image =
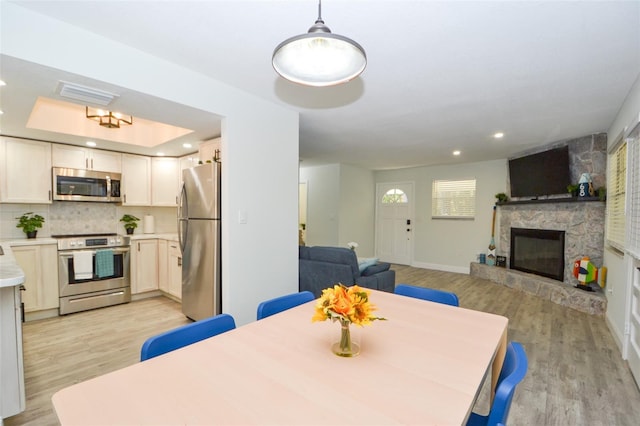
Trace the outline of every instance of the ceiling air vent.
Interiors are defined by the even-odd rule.
[[[108,105],[119,95],[105,91],[88,87],[73,83],[63,81],[59,81],[58,88],[58,92],[62,97],[104,106]]]

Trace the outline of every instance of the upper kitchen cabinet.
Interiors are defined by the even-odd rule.
[[[128,154],[122,154],[122,187],[121,192],[123,201],[122,205],[135,206],[151,206],[151,158],[144,156]]]
[[[52,202],[52,177],[51,144],[49,143],[4,137],[0,137],[0,202],[9,203],[48,204]]]
[[[107,172],[121,173],[122,167],[122,156],[120,153],[61,144],[52,144],[52,161],[54,167],[61,167],[79,169],[86,169]]]
[[[151,159],[151,200],[153,206],[177,206],[179,189],[179,160],[176,158],[160,157],[155,157]]]
[[[215,138],[202,142],[199,146],[199,158],[202,163],[206,163],[208,161],[214,161],[217,159],[219,159],[221,146],[221,138]]]

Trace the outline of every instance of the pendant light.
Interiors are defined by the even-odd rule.
[[[272,59],[272,64],[276,72],[287,80],[304,85],[320,87],[336,85],[350,81],[360,75],[366,66],[366,55],[364,49],[356,42],[346,37],[331,33],[330,29],[326,26],[321,16],[321,0],[319,0],[318,11],[318,17],[307,33],[292,37],[279,44],[274,51]]]

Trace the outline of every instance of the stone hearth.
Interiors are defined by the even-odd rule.
[[[552,279],[515,270],[472,262],[470,266],[470,275],[476,277],[489,280],[496,283],[528,293],[567,307],[589,314],[602,316],[606,313],[607,302],[606,298],[602,292],[587,292]]]

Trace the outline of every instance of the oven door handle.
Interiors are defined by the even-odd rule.
[[[58,253],[60,257],[73,257],[73,253],[81,250],[69,250],[67,251],[59,251]],[[114,254],[121,254],[126,253],[130,251],[130,250],[129,246],[125,248],[113,248]],[[96,252],[96,250],[89,250],[91,251],[94,256]],[[88,250],[82,250],[85,251],[90,251]]]

